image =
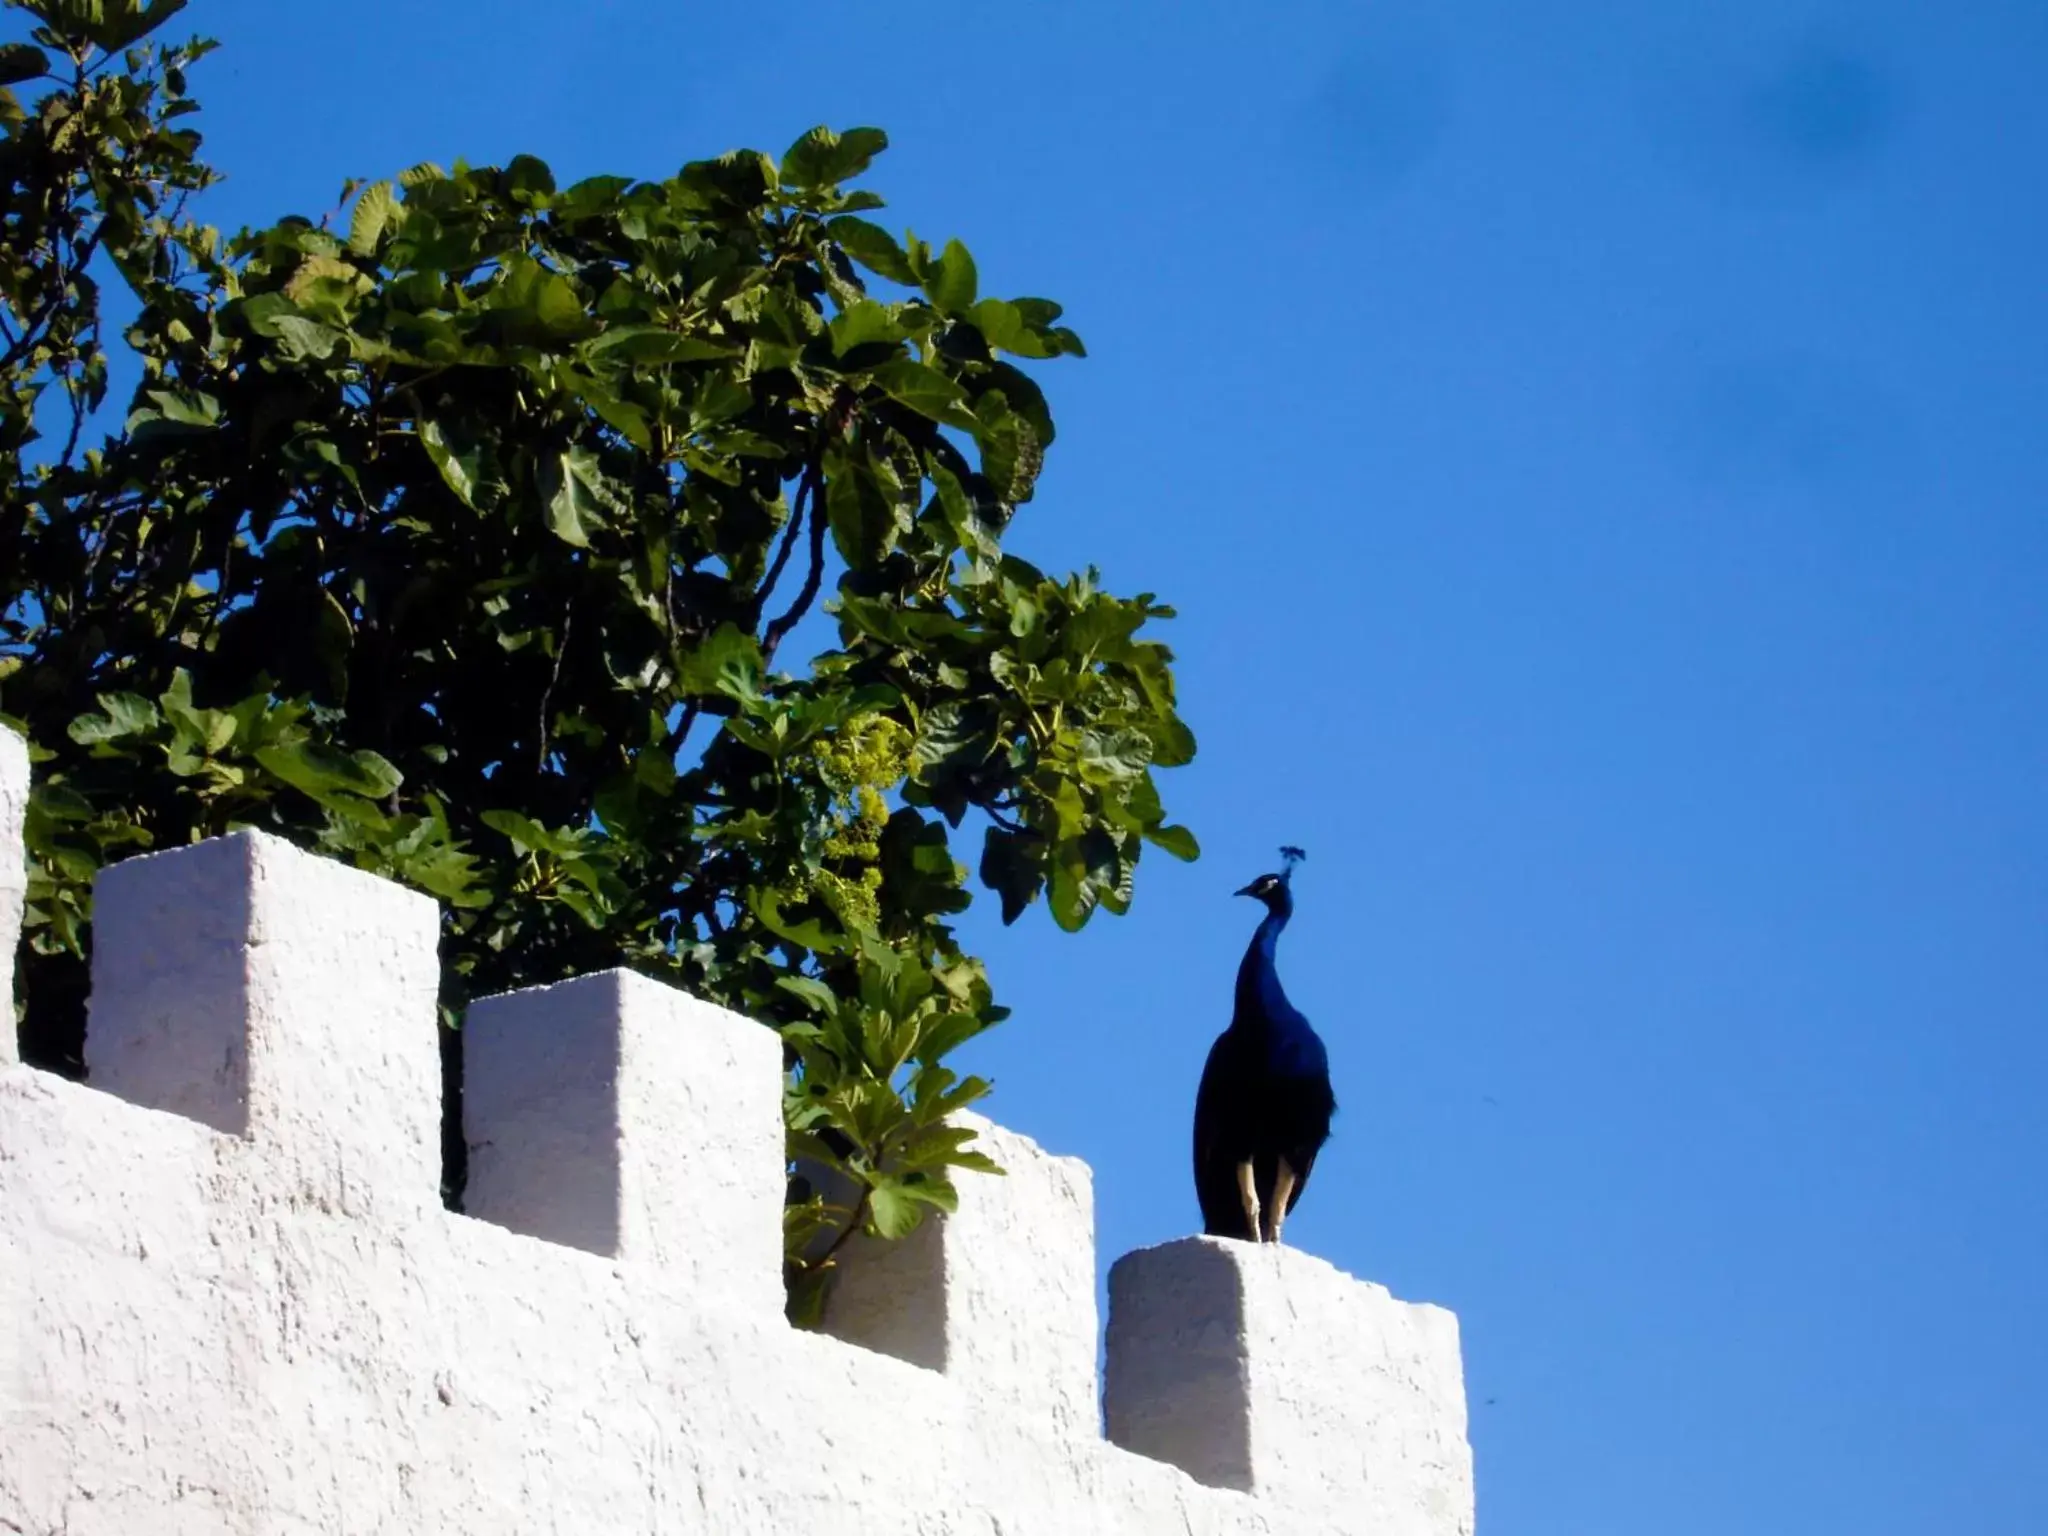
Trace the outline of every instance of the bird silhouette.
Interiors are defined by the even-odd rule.
[[[1335,1110],[1325,1046],[1308,1021],[1286,998],[1274,961],[1278,939],[1292,916],[1291,874],[1304,855],[1299,848],[1282,847],[1282,872],[1263,875],[1234,894],[1259,899],[1267,910],[1239,966],[1232,1022],[1211,1047],[1197,1094],[1193,1140],[1195,1181],[1206,1234],[1279,1243],[1284,1222],[1303,1192]]]

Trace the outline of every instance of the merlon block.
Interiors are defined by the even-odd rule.
[[[1126,1254],[1112,1269],[1105,1408],[1109,1438],[1120,1446],[1179,1466],[1203,1483],[1249,1491],[1301,1510],[1328,1512],[1378,1536],[1471,1536],[1473,1489],[1456,1318],[1438,1307],[1405,1303],[1300,1251],[1204,1236]]]
[[[843,1250],[822,1326],[832,1336],[945,1373],[976,1396],[1015,1412],[1041,1432],[1091,1436],[1098,1432],[1095,1242],[1091,1172],[1080,1159],[1049,1155],[1028,1139],[970,1113],[951,1118],[979,1133],[971,1149],[986,1152],[1006,1171],[1002,1177],[967,1171],[955,1173],[959,1210],[930,1217],[909,1238],[891,1244],[856,1238]]]
[[[476,1001],[464,1022],[464,1121],[471,1156],[464,1205],[470,1214],[527,1235],[673,1271],[699,1294],[715,1294],[744,1309],[781,1309],[781,1234],[785,1173],[781,1041],[764,1026],[625,970]]]
[[[245,832],[109,866],[95,886],[93,977],[85,1053],[90,1084],[128,1100],[276,1146],[347,1207],[374,1193],[412,1201],[433,1200],[439,1184],[438,909],[429,898],[260,833]]]

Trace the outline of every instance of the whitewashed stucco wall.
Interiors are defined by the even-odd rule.
[[[61,1081],[0,1055],[0,1531],[75,1536],[349,1533],[889,1533],[1470,1536],[1474,1504],[1456,1321],[1295,1252],[1196,1238],[1127,1256],[1113,1270],[1105,1440],[1098,1411],[1092,1191],[1088,1167],[979,1120],[1009,1178],[965,1178],[961,1211],[902,1245],[857,1253],[826,1336],[791,1330],[780,1316],[780,1048],[768,1030],[645,980],[616,972],[478,1005],[466,1044],[470,1216],[437,1203],[436,909],[426,899],[259,835],[240,835],[117,865],[100,880],[87,1087]],[[26,757],[0,730],[0,953],[12,954]]]

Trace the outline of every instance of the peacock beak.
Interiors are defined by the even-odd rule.
[[[1257,882],[1256,881],[1240,889],[1233,893],[1234,896],[1251,896],[1256,894],[1256,890]]]

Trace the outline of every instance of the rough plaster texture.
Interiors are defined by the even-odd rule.
[[[100,875],[94,891],[94,966],[85,1049],[88,1079],[106,1093],[292,1151],[304,1178],[331,1181],[331,1196],[344,1202],[396,1197],[417,1201],[435,1198],[439,1181],[438,908],[430,899],[262,834],[246,832],[113,865]]]
[[[776,1301],[780,1057],[754,1048],[751,1025],[637,980],[608,975],[499,1001],[466,1043],[492,1221],[446,1213],[435,1198],[432,906],[262,837],[242,836],[125,864],[103,883],[89,1088],[0,1065],[0,1531],[75,1536],[414,1533],[874,1533],[1464,1536],[1471,1490],[1454,1326],[1433,1308],[1407,1308],[1303,1255],[1193,1242],[1136,1254],[1116,1271],[1108,1369],[1112,1418],[1136,1426],[1148,1457],[1102,1440],[1092,1408],[1096,1339],[1088,1170],[980,1122],[1010,1178],[965,1181],[962,1209],[911,1250],[855,1255],[834,1325],[913,1359],[787,1327]],[[1183,1395],[1245,1420],[1241,1468],[1218,1464],[1212,1424],[1168,1422]],[[1238,1405],[1215,1382],[1217,1358],[1234,1361]],[[0,822],[0,868],[20,862]]]
[[[468,1213],[528,1235],[669,1271],[701,1294],[721,1293],[736,1305],[780,1311],[782,1248],[780,1233],[786,1181],[781,1129],[781,1046],[772,1031],[630,972],[612,971],[480,1001],[467,1014],[463,1105],[470,1160],[464,1203]]]
[[[1080,1159],[1047,1155],[1027,1139],[973,1114],[961,1113],[953,1121],[978,1131],[977,1145],[1007,1171],[1002,1179],[959,1177],[959,1211],[892,1244],[856,1237],[823,1326],[832,1336],[956,1377],[986,1402],[1004,1405],[1034,1427],[1068,1437],[1099,1434],[1095,1245],[1091,1172]]]
[[[6,1018],[12,1019],[15,947],[12,937],[20,932],[26,881],[26,858],[23,843],[23,822],[30,785],[30,769],[25,744],[19,736],[0,727],[0,950],[0,1003],[7,1006]],[[11,1028],[0,1027],[0,1068],[19,1060],[16,1036]]]
[[[1125,1255],[1111,1269],[1105,1413],[1109,1438],[1132,1451],[1172,1460],[1207,1483],[1250,1491],[1299,1508],[1351,1508],[1362,1516],[1359,1528],[1392,1536],[1470,1535],[1474,1524],[1472,1472],[1456,1317],[1438,1306],[1407,1304],[1304,1253],[1197,1236]]]

